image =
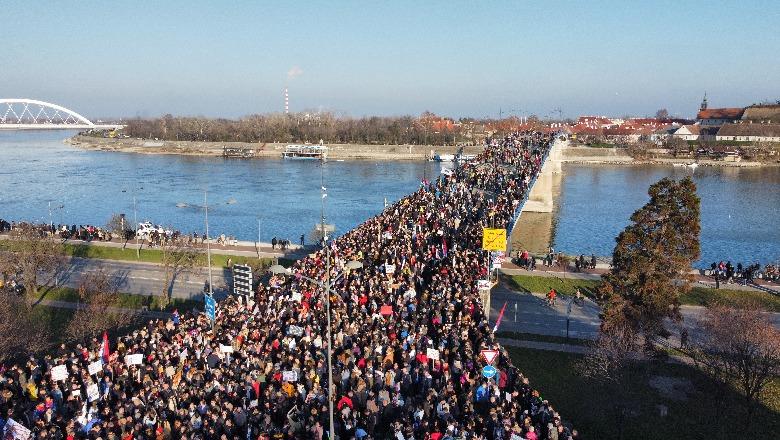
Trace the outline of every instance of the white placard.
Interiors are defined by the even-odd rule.
[[[233,353],[234,351],[233,347],[229,345],[221,345],[220,343],[220,352],[224,354],[229,353]]]
[[[293,325],[289,325],[287,333],[289,335],[298,336],[302,336],[304,331],[305,330],[301,327]]]
[[[292,299],[299,302],[302,301],[302,295],[300,292],[294,291],[291,296]]]
[[[438,360],[440,359],[439,355],[440,355],[438,350],[436,349],[431,348],[427,348],[426,355],[429,360]]]
[[[394,274],[396,267],[394,264],[385,264],[385,273],[388,274]]]
[[[96,400],[100,398],[98,386],[97,384],[92,384],[87,387],[87,397],[89,402],[95,401]]]
[[[249,404],[249,408],[254,408],[258,406],[258,400],[256,399],[252,400],[251,400]]]
[[[129,366],[134,365],[139,365],[143,364],[143,354],[133,354],[131,355],[126,355],[125,358],[125,364]]]
[[[293,371],[283,371],[283,375],[282,377],[283,381],[292,382],[297,382],[298,378],[298,374],[297,371],[291,370]]]
[[[477,288],[481,290],[490,288],[490,281],[488,280],[478,280],[477,283]]]
[[[65,365],[59,365],[51,368],[51,376],[52,380],[57,381],[65,381],[69,377],[69,373]]]
[[[5,440],[28,440],[31,435],[31,431],[24,426],[13,420],[14,419],[9,418],[5,424],[2,434],[2,438]]]
[[[103,364],[101,360],[98,360],[88,365],[88,372],[91,376],[101,371],[102,369]]]

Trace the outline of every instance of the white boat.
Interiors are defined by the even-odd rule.
[[[455,155],[453,154],[436,154],[434,157],[434,161],[441,162],[451,162],[455,160]]]
[[[327,159],[327,155],[328,147],[321,145],[287,145],[285,150],[282,154],[283,159],[298,159],[319,160],[323,161]]]

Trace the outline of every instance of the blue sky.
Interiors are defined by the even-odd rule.
[[[416,114],[426,110],[449,116],[495,117],[508,114],[549,116],[557,107],[569,118],[581,114],[650,115],[663,106],[676,115],[693,116],[706,89],[712,106],[741,106],[768,99],[780,99],[780,1],[652,1],[490,2],[386,1],[301,2],[219,1],[77,1],[43,2],[0,0],[0,28],[4,32],[0,52],[0,97],[24,97],[56,102],[88,116],[156,116],[164,113],[230,117],[283,110],[283,88],[289,85],[291,110],[323,109],[354,116]]]

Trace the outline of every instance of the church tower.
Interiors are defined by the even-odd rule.
[[[706,92],[705,93],[703,99],[700,106],[700,110],[705,110],[708,108],[708,104]]]

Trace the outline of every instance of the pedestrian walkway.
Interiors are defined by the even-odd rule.
[[[599,281],[602,273],[607,271],[599,269],[576,272],[563,271],[560,267],[554,266],[537,266],[537,269],[532,271],[527,270],[513,264],[504,263],[503,267],[499,271],[506,275],[518,275],[544,277],[551,277],[565,279]],[[738,283],[730,283],[720,282],[720,289],[751,291],[762,291],[778,295],[780,295],[780,290],[771,286],[764,284],[755,284],[745,285]],[[694,283],[704,287],[715,288],[716,284],[713,278],[701,275],[697,269],[694,276]]]
[[[568,344],[555,343],[536,341],[520,340],[508,338],[498,338],[502,346],[527,348],[539,350],[563,352],[577,354],[585,354],[589,348],[585,346]]]
[[[280,258],[299,259],[316,249],[312,246],[303,246],[291,244],[288,249],[284,250],[272,247],[270,243],[262,243],[240,241],[235,245],[231,245],[217,244],[215,239],[210,239],[209,246],[212,254],[261,258]],[[67,239],[62,242],[64,243],[76,246],[84,245],[87,246],[99,246],[104,247],[130,249],[134,250],[138,248],[150,250],[155,250],[156,248],[147,246],[143,243],[136,244],[133,240],[126,242],[118,240],[116,241],[86,241],[75,239]],[[205,244],[198,243],[193,246],[206,253],[207,248]],[[5,240],[10,239],[9,233],[0,234],[0,240]]]

